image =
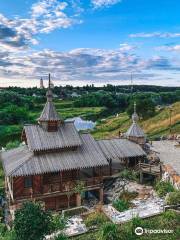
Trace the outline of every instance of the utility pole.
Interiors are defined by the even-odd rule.
[[[131,96],[133,92],[133,80],[132,71],[131,74],[131,87],[130,92],[131,90]]]
[[[169,118],[170,122],[170,126],[169,128],[170,130],[170,135],[172,131],[172,110],[173,112],[172,107],[171,105],[169,108],[169,114],[170,120]]]

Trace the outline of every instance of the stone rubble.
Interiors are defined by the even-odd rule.
[[[125,190],[125,191],[132,192],[136,192],[138,193],[138,197],[136,198],[143,199],[147,199],[150,197],[156,197],[156,194],[152,186],[148,186],[140,184],[136,183],[138,182],[123,180],[119,178],[118,177],[114,183],[113,183],[111,187],[109,187],[106,189],[104,191],[105,194],[109,203],[114,201],[115,200],[119,199],[120,194]]]

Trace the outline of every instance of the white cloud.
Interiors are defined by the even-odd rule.
[[[14,19],[9,19],[0,13],[0,45],[6,49],[11,49],[17,51],[26,48],[30,45],[37,45],[38,41],[36,38],[37,34],[42,33],[48,33],[56,29],[67,28],[75,24],[81,23],[78,14],[80,10],[76,8],[74,3],[70,5],[66,2],[60,2],[57,0],[41,0],[36,3],[32,5],[30,12],[29,11],[30,17],[28,18],[21,18],[16,16]]]
[[[120,0],[91,0],[92,3],[95,8],[106,7],[116,4],[122,1]]]
[[[130,34],[129,37],[134,38],[175,38],[180,37],[180,33],[163,32],[158,32],[146,33],[143,32],[141,33]]]
[[[155,48],[156,50],[160,50],[161,52],[161,50],[173,52],[180,52],[180,45],[163,45],[165,46],[160,46]]]
[[[120,51],[125,52],[131,51],[136,49],[138,47],[131,45],[130,45],[127,43],[124,43],[120,44],[120,49],[119,47]]]
[[[115,84],[126,83],[126,85],[130,78],[129,72],[133,71],[134,73],[135,81],[152,84],[152,80],[156,77],[161,80],[165,78],[165,73],[176,72],[180,71],[180,61],[161,56],[155,56],[149,59],[143,59],[139,57],[134,53],[133,54],[130,50],[126,51],[119,49],[112,50],[100,49],[81,48],[77,49],[74,49],[68,52],[59,52],[46,49],[42,51],[30,51],[22,53],[14,53],[8,54],[8,52],[0,52],[1,59],[0,64],[1,78],[8,79],[14,79],[12,78],[31,80],[35,79],[39,80],[40,77],[46,76],[48,72],[52,72],[54,80],[64,82],[65,85],[68,82],[76,84],[77,82],[83,84],[92,83],[110,83]],[[161,78],[161,74],[164,76]]]

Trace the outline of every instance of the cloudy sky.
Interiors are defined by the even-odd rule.
[[[108,83],[115,84],[129,84],[131,72],[133,76],[133,80],[135,84],[152,84],[174,86],[180,86],[180,13],[179,15],[180,4],[180,0],[152,0],[150,1],[140,0],[40,0],[0,0],[0,86],[16,85],[17,86],[34,86],[39,84],[40,77],[47,81],[47,73],[51,73],[53,82],[57,85],[63,85],[67,84],[78,85],[92,84],[99,85],[103,85]]]

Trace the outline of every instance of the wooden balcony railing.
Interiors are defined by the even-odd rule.
[[[28,191],[24,191],[24,193],[19,196],[15,196],[15,200],[20,200],[32,198],[40,198],[45,195],[54,194],[65,193],[69,191],[70,192],[72,192],[79,181],[82,181],[84,184],[84,188],[86,189],[101,185],[102,183],[102,178],[100,177],[95,177],[93,178],[85,179],[81,179],[72,181],[62,182],[62,185],[59,181],[59,183],[46,184],[42,185],[41,190],[42,191],[38,192],[35,193],[32,188]]]
[[[90,178],[85,180],[71,181],[61,183],[63,184],[57,183],[43,185],[43,194],[57,192],[62,192],[73,191],[74,187],[77,185],[78,181],[80,181],[84,183],[84,187],[86,188],[95,186],[101,184],[102,184],[102,178],[98,177],[93,177],[95,178]]]

